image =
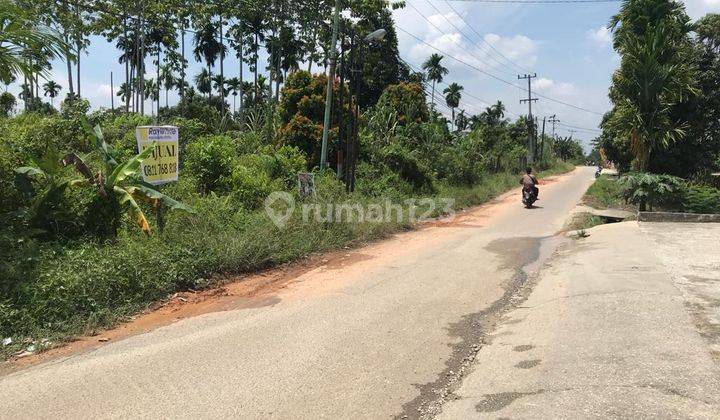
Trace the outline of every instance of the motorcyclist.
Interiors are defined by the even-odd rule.
[[[523,189],[527,188],[528,189],[532,189],[535,195],[536,199],[540,200],[539,199],[539,190],[536,185],[538,184],[538,180],[532,173],[532,168],[527,166],[526,172],[522,177],[519,184],[523,185]]]

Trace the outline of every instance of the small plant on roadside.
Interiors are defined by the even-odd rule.
[[[683,179],[668,175],[663,175],[647,173],[637,173],[624,176],[618,181],[622,187],[622,196],[627,202],[638,205],[640,211],[645,211],[649,207],[651,212],[657,205],[670,204],[677,202],[685,182]]]

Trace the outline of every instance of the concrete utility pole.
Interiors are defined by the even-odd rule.
[[[111,70],[110,75],[110,80],[111,90],[110,94],[111,98],[111,109],[114,114],[114,88],[113,73]]]
[[[557,119],[555,114],[553,114],[548,121],[551,123],[552,123],[552,135],[555,140],[556,136],[555,131],[556,125],[556,123],[558,123],[561,121]]]
[[[537,77],[537,73],[531,74],[526,74],[522,76],[518,75],[518,80],[523,79],[527,79],[528,91],[528,95],[527,99],[520,100],[520,103],[528,102],[528,114],[527,118],[528,130],[528,158],[528,164],[532,164],[534,161],[534,145],[533,139],[534,125],[532,113],[532,102],[539,100],[532,97],[531,84],[531,79]]]
[[[540,150],[538,159],[541,161],[544,153],[544,145],[545,131],[546,121],[546,117],[543,117],[542,129],[541,140]]]
[[[337,52],[336,47],[338,35],[339,19],[341,4],[341,0],[336,0],[334,8],[333,27],[330,47],[330,58],[329,69],[327,78],[326,99],[324,114],[324,119],[322,140],[321,153],[320,169],[323,169],[327,167],[327,157],[328,141],[330,121],[333,82],[337,58]]]

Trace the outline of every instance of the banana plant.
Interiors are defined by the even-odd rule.
[[[61,158],[55,150],[48,150],[41,158],[30,160],[32,165],[16,168],[15,184],[21,194],[30,200],[30,205],[26,208],[20,209],[19,214],[31,225],[36,226],[40,225],[49,226],[44,221],[57,219],[60,198],[68,187],[77,186],[85,184],[85,179],[79,179],[69,176],[68,172],[62,163]]]
[[[48,199],[56,197],[69,186],[93,186],[100,197],[110,204],[117,203],[145,233],[152,234],[148,220],[137,201],[149,202],[156,209],[161,207],[174,211],[183,211],[194,214],[193,209],[158,191],[149,184],[142,181],[140,171],[142,162],[149,157],[154,149],[154,144],[124,163],[118,163],[113,150],[105,141],[99,126],[92,128],[86,123],[86,129],[94,141],[105,168],[95,172],[88,166],[83,158],[74,153],[70,153],[59,159],[51,152],[33,166],[17,168],[15,173],[27,179],[42,180],[46,183],[41,195],[36,193],[32,211],[38,211]],[[78,178],[59,177],[55,176],[64,168],[72,165],[82,177]],[[27,192],[27,186],[32,184],[28,182],[24,185]]]

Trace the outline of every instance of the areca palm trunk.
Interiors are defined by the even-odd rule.
[[[208,101],[209,103],[212,99],[212,75],[211,66],[209,62],[208,63],[208,78],[209,82],[208,97]]]
[[[68,79],[68,86],[70,97],[74,96],[74,92],[72,72],[71,56],[69,47],[66,47],[65,51]],[[64,40],[65,40],[66,44],[69,42],[67,35]]]
[[[257,103],[258,89],[258,58],[257,56],[258,52],[259,36],[257,32],[255,34],[253,49],[254,47],[254,54],[253,58],[254,64],[254,92],[253,101]]]
[[[434,99],[435,85],[435,80],[433,78],[432,90],[432,92],[431,107],[434,112],[434,103],[435,97]]]
[[[223,23],[222,16],[220,13],[219,20],[219,25],[220,47],[220,87],[221,109],[221,116],[225,116],[225,104],[224,97],[225,99],[224,78],[224,56],[223,33]]]
[[[181,77],[180,96],[182,101],[186,100],[185,99],[185,92],[186,74],[185,67],[186,69],[185,56],[185,27],[183,21],[183,25],[181,31],[181,55],[182,59],[181,66]]]
[[[127,42],[128,39],[127,34],[127,18],[123,18],[123,34],[125,42],[125,83],[126,91],[124,96],[125,102],[125,113],[127,114],[129,111],[129,105],[130,97],[129,93],[130,79],[129,62],[130,60]]]
[[[158,42],[157,58],[156,75],[157,87],[156,85],[157,97],[157,114],[159,117],[160,113],[160,88],[161,90],[160,83],[160,70],[161,48],[161,44],[162,43]]]
[[[80,97],[81,95],[81,83],[80,79],[81,71],[81,45],[79,41],[77,44],[76,71],[77,76],[77,96]]]
[[[241,122],[243,118],[244,104],[243,94],[244,96],[243,77],[243,56],[242,33],[242,25],[241,27],[240,36],[238,41],[239,53],[239,77],[240,111],[240,117]]]

